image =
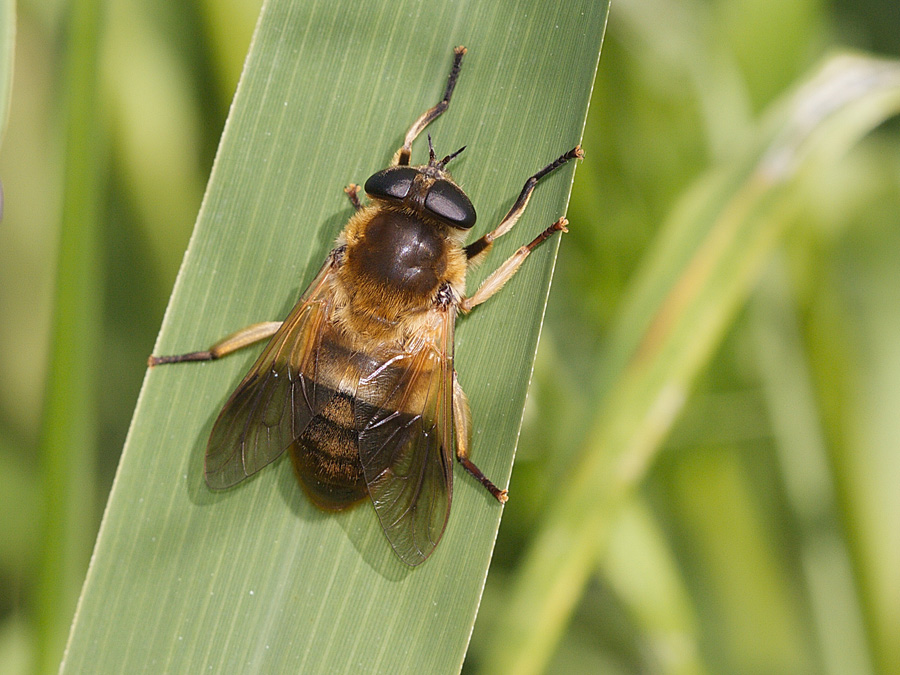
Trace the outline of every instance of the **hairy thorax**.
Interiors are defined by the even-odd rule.
[[[346,230],[346,247],[336,281],[339,286],[335,314],[336,323],[364,338],[384,341],[399,340],[414,331],[419,320],[427,320],[424,315],[433,309],[440,288],[448,283],[455,289],[463,289],[465,279],[465,257],[458,244],[444,235],[432,223],[401,211],[380,209],[372,215],[367,209],[360,212]]]

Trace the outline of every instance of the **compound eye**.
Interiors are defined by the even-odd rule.
[[[476,212],[471,202],[467,196],[458,186],[445,180],[436,180],[430,189],[424,201],[426,209],[445,222],[460,229],[470,229],[476,221]]]
[[[366,181],[364,189],[367,194],[376,198],[401,200],[406,198],[419,171],[410,167],[390,167],[374,174]]]

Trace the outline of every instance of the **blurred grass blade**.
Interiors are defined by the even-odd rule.
[[[70,621],[90,552],[95,508],[93,483],[96,437],[95,381],[98,329],[101,323],[99,233],[100,156],[97,65],[101,2],[97,0],[77,0],[68,7],[66,59],[62,84],[65,127],[65,153],[62,215],[60,226],[51,354],[47,380],[40,442],[43,503],[43,547],[38,591],[37,628],[40,672],[56,672]]]
[[[840,55],[827,61],[806,84],[767,116],[749,149],[736,161],[715,171],[699,182],[663,228],[647,258],[611,339],[611,368],[602,378],[612,384],[570,473],[570,479],[544,520],[515,579],[513,598],[496,633],[486,672],[539,673],[549,658],[607,540],[617,510],[639,482],[687,398],[693,379],[710,357],[782,235],[801,194],[800,186],[804,171],[821,162],[834,161],[849,144],[900,109],[900,65],[896,62]]]
[[[640,629],[643,643],[649,654],[649,662],[656,664],[659,673],[686,675],[701,675],[707,671],[700,656],[699,631],[691,598],[680,576],[676,560],[669,548],[664,533],[648,505],[642,499],[634,499],[622,508],[615,523],[611,527],[608,546],[600,562],[600,571],[618,596],[627,607]]]
[[[9,117],[13,74],[15,39],[15,25],[16,17],[14,0],[0,0],[0,148],[2,148],[2,143]],[[3,211],[3,194],[2,179],[0,179],[0,221],[2,221]]]
[[[453,173],[480,210],[482,232],[503,216],[528,175],[579,142],[606,22],[607,3],[474,0],[457,4],[395,0],[360,6],[352,2],[269,0],[264,6],[195,229],[155,351],[168,354],[200,348],[249,323],[283,316],[324,258],[351,209],[341,188],[385,167],[411,121],[441,96],[455,44],[469,49],[450,111],[429,128],[439,154],[468,145]],[[145,380],[72,629],[62,672],[430,672],[456,672],[461,668],[486,575],[502,509],[473,481],[457,472],[453,510],[442,544],[424,566],[411,570],[394,557],[369,504],[334,517],[321,514],[301,495],[288,464],[280,461],[232,491],[210,493],[202,479],[203,451],[215,415],[257,353],[257,348],[219,362],[155,368]],[[473,457],[498,484],[507,484],[558,241],[538,250],[498,298],[458,324],[456,363],[473,411]],[[574,168],[570,165],[541,183],[517,229],[498,243],[491,260],[498,262],[564,213]],[[494,268],[488,263],[468,282],[470,290]],[[414,164],[428,156],[426,144],[414,147]]]
[[[261,0],[200,0],[198,7],[204,26],[204,31],[208,36],[213,57],[211,61],[216,75],[216,84],[223,100],[229,101],[233,94],[233,83],[238,81],[243,65],[242,54],[234,48],[234,44],[245,44],[249,42],[254,20],[259,11]]]
[[[850,552],[836,529],[817,527],[822,522],[839,522],[839,509],[825,434],[821,425],[822,411],[818,409],[812,375],[800,332],[794,293],[784,258],[776,255],[751,306],[751,327],[757,347],[759,367],[763,388],[775,431],[776,445],[787,496],[800,534],[800,568],[822,659],[823,672],[830,674],[875,672],[868,651],[865,621],[853,574]]]
[[[0,146],[4,135],[9,118],[13,73],[16,25],[15,0],[0,0]]]

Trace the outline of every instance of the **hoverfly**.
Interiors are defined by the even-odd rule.
[[[357,184],[345,189],[355,210],[322,267],[284,322],[258,323],[223,339],[205,351],[172,356],[150,356],[149,365],[216,359],[259,340],[272,339],[224,406],[213,426],[205,457],[205,480],[211,489],[225,489],[239,483],[288,451],[298,479],[314,505],[335,512],[369,497],[394,552],[410,566],[421,564],[437,546],[448,522],[452,491],[452,454],[502,504],[508,492],[497,487],[469,458],[470,411],[453,365],[455,319],[492,297],[514,274],[533,249],[568,224],[563,217],[515,253],[484,281],[474,295],[465,296],[466,270],[486,257],[495,239],[509,232],[522,214],[537,183],[550,172],[584,153],[576,146],[529,178],[509,212],[495,229],[468,245],[463,242],[477,218],[473,204],[444,168],[463,148],[437,161],[429,136],[429,164],[410,167],[412,142],[448,108],[466,48],[457,47],[443,99],[415,120],[389,167],[372,175],[364,185],[370,204],[360,203]]]

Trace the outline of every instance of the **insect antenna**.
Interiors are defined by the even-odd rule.
[[[457,156],[466,149],[467,146],[463,146],[456,151],[446,156],[438,162],[435,162],[436,158],[430,134],[427,135],[429,147],[429,166],[435,167],[442,170],[448,162]]]
[[[446,156],[438,163],[439,167],[443,168],[448,162],[457,156],[465,150],[467,146],[462,146],[461,148],[454,152]]]

